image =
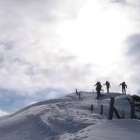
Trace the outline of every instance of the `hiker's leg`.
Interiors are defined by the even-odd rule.
[[[109,88],[107,88],[107,93],[109,93]]]
[[[126,94],[126,88],[124,88],[124,94]]]
[[[123,88],[123,94],[125,94],[125,88]]]

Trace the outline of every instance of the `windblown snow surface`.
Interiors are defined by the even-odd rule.
[[[45,101],[40,102],[29,106],[13,114],[6,116],[0,118],[0,140],[133,140],[140,140],[140,120],[128,119],[130,118],[129,114],[130,110],[129,103],[125,100],[126,96],[119,96],[119,94],[115,93],[108,94],[104,94],[101,99],[97,101],[95,95],[89,92],[81,92],[82,98],[80,101],[77,96],[77,95],[73,93],[68,96],[62,98]],[[120,112],[121,116],[125,116],[125,119],[119,119],[107,120],[109,99],[110,96],[117,96],[118,100],[116,100],[116,106]],[[100,115],[100,105],[104,103],[104,115]],[[91,104],[93,104],[93,112],[90,111]]]

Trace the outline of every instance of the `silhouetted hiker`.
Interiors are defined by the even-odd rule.
[[[76,91],[75,90],[77,97],[78,95],[79,101],[81,98],[81,94],[82,93],[78,92],[77,88]]]
[[[102,87],[101,82],[98,81],[95,85],[96,87],[97,94],[97,98],[98,100],[101,95],[101,93]]]
[[[109,89],[111,86],[109,81],[106,81],[104,85],[106,86],[107,92],[108,93],[109,93]]]
[[[75,92],[78,97],[78,91],[79,90],[75,89]]]
[[[122,88],[122,93],[125,94],[126,94],[126,90],[127,86],[125,82],[121,82],[123,83],[120,83],[120,85]]]

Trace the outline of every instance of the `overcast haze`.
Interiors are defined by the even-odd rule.
[[[139,16],[140,8],[140,4],[139,0],[38,0],[21,0],[0,0],[0,86],[1,90],[0,99],[0,107],[2,111],[13,111],[33,102],[43,99],[44,95],[46,98],[52,98],[66,92],[72,92],[75,88],[89,90],[93,89],[92,85],[99,79],[103,82],[106,80],[110,80],[112,84],[112,90],[119,91],[119,83],[123,81],[128,82],[128,93],[138,93],[140,89],[139,85],[140,83],[139,73],[140,69],[139,61],[140,55],[140,20]]]

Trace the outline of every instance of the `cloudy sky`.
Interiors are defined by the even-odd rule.
[[[0,90],[0,113],[11,112],[16,110],[22,107],[45,98],[51,98],[62,95],[60,93],[72,92],[75,88],[87,90],[92,90],[94,83],[98,80],[104,81],[107,80],[111,81],[112,85],[112,90],[116,91],[120,91],[119,83],[125,80],[128,84],[128,93],[138,93],[140,89],[140,79],[139,75],[140,67],[139,63],[140,55],[140,20],[139,16],[140,8],[140,0],[19,0],[0,0]]]

